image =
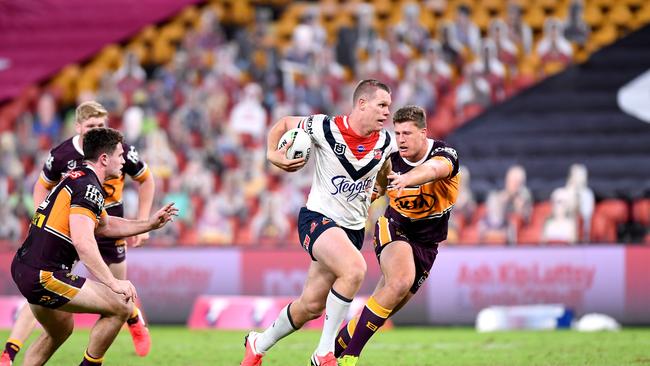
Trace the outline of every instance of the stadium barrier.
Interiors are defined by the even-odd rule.
[[[480,309],[495,305],[562,304],[575,310],[576,316],[594,312],[608,315],[624,324],[650,324],[650,292],[647,287],[650,280],[650,246],[637,247],[608,245],[604,246],[554,247],[451,247],[443,246],[426,283],[408,305],[393,318],[395,324],[443,325],[447,324],[472,325]],[[309,265],[308,258],[302,250],[249,250],[235,248],[180,248],[166,249],[140,248],[129,251],[129,277],[136,286],[150,323],[186,324],[196,299],[202,296],[251,296],[294,297],[300,293]],[[14,253],[0,253],[0,295],[19,295],[11,278],[9,266]],[[362,252],[368,264],[368,272],[360,293],[364,297],[371,293],[380,276],[374,253],[368,247]],[[88,273],[80,266],[74,271],[82,275]]]
[[[187,323],[188,327],[192,329],[219,329],[242,330],[266,328],[272,324],[281,310],[295,298],[291,297],[252,296],[199,296],[196,301]],[[348,312],[346,320],[350,319],[361,312],[368,298],[363,296],[358,296],[353,301]],[[310,329],[321,329],[324,322],[324,315],[307,323],[303,328]],[[389,320],[382,329],[388,329],[392,328],[392,322]]]

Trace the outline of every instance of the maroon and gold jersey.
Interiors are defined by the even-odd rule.
[[[430,159],[439,159],[450,165],[451,173],[449,177],[430,182],[417,186],[410,186],[403,189],[399,195],[397,190],[389,188],[387,192],[390,202],[384,216],[396,225],[412,239],[423,245],[434,245],[446,239],[447,235],[450,212],[457,198],[459,187],[459,178],[458,174],[459,166],[456,150],[448,146],[443,141],[427,139],[429,145],[428,152],[422,160],[414,163],[407,161],[400,156],[398,152],[392,153],[390,157],[393,172],[403,174]]]
[[[73,170],[66,174],[59,184],[55,186],[47,197],[39,206],[34,215],[30,226],[28,235],[18,252],[17,257],[19,261],[31,267],[46,270],[53,270],[70,269],[75,261],[79,259],[77,252],[72,244],[69,218],[71,214],[81,214],[90,217],[97,225],[101,216],[106,214],[104,208],[105,200],[100,182],[94,171],[89,166],[83,165],[78,169]]]
[[[39,179],[40,183],[47,188],[50,189],[56,185],[66,173],[82,165],[84,158],[83,151],[79,143],[80,135],[75,136],[66,140],[50,151],[50,155],[45,163]],[[148,177],[149,171],[146,164],[140,160],[138,151],[133,147],[123,142],[124,156],[125,163],[122,169],[123,174],[120,178],[116,178],[103,182],[103,186],[106,196],[105,208],[110,215],[122,217],[123,215],[122,196],[123,192],[125,175],[129,175],[135,180],[141,183]]]

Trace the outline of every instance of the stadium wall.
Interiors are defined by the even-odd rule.
[[[471,248],[443,247],[426,284],[408,306],[395,316],[395,324],[472,324],[479,310],[489,305],[505,305],[562,303],[574,309],[578,316],[592,311],[607,314],[626,324],[650,324],[650,293],[648,286],[650,279],[650,247],[613,246],[538,248],[475,247]],[[186,323],[194,302],[199,295],[233,295],[294,296],[300,293],[309,266],[305,254],[299,250],[248,250],[237,248],[195,248],[189,249],[136,249],[129,253],[129,276],[136,286],[150,321],[157,323]],[[1,253],[0,258],[0,295],[18,295],[9,273],[13,253]],[[366,280],[360,293],[366,295],[372,292],[380,273],[373,253],[368,250],[364,254],[369,268]],[[81,265],[75,272],[86,274],[85,270]]]

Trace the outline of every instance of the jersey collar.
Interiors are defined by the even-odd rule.
[[[84,156],[83,150],[80,145],[80,135],[75,135],[72,139],[72,143],[76,151],[83,156]]]

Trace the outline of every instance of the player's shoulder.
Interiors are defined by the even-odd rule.
[[[89,184],[101,186],[97,177],[94,171],[90,168],[84,165],[70,171],[65,174],[64,178],[66,185],[71,186],[85,186]]]
[[[63,156],[67,155],[76,151],[75,145],[73,142],[74,136],[65,140],[50,150],[51,155],[55,156],[55,157],[59,156]]]
[[[444,140],[427,139],[432,142],[429,153],[429,156],[448,155],[454,159],[458,159],[458,154],[455,148],[446,143]]]

